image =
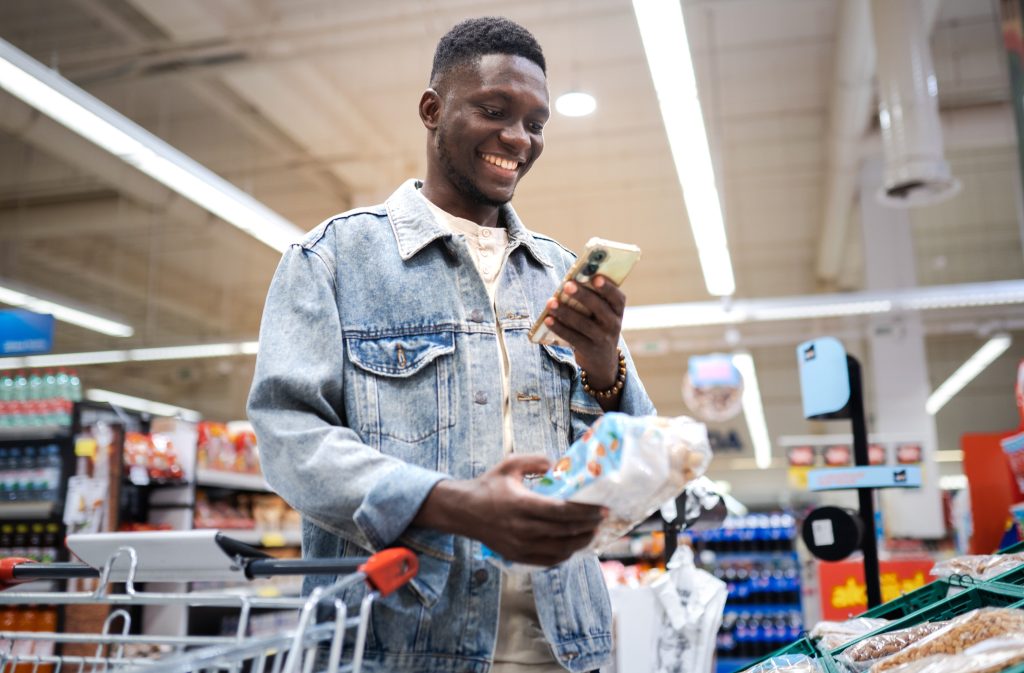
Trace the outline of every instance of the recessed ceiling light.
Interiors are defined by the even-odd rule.
[[[556,109],[561,115],[572,117],[579,117],[591,114],[596,110],[596,100],[592,95],[582,92],[569,92],[557,97],[555,104]]]

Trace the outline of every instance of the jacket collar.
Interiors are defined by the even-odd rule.
[[[411,179],[401,185],[385,202],[388,217],[396,237],[401,258],[406,262],[433,241],[441,238],[448,239],[453,235],[439,224],[427,205],[417,192],[422,185],[422,181]],[[500,217],[508,233],[509,239],[513,246],[521,245],[542,265],[552,267],[553,265],[542,252],[538,243],[534,236],[523,224],[510,205],[506,204],[500,207]]]

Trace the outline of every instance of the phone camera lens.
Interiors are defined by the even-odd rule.
[[[586,274],[591,276],[595,274],[599,269],[599,265],[593,262],[589,262],[585,267]]]
[[[592,252],[588,260],[593,263],[599,264],[606,259],[607,255],[606,251],[602,249],[599,249]]]

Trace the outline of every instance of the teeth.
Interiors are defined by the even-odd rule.
[[[486,161],[507,170],[515,170],[518,166],[518,162],[487,154],[482,154],[482,156]]]

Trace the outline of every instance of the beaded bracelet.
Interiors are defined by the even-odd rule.
[[[588,375],[586,371],[581,369],[581,380],[583,388],[590,395],[600,400],[605,400],[613,398],[620,393],[624,386],[627,372],[625,357],[621,350],[617,348],[619,362],[617,376],[613,385],[608,389],[599,391],[592,388],[590,384]]]

